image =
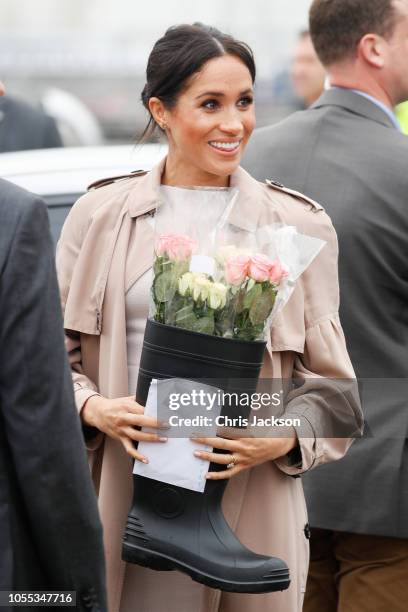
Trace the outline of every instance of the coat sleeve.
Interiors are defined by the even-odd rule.
[[[62,229],[61,236],[57,245],[56,263],[62,310],[64,315],[72,278],[82,244],[90,223],[93,210],[99,205],[99,199],[94,197],[93,193],[87,193],[75,203],[68,216]],[[71,370],[76,408],[80,416],[87,399],[100,394],[96,382],[86,375],[82,364],[81,341],[81,333],[75,330],[65,329],[65,345]],[[92,451],[97,450],[103,442],[104,434],[95,428],[83,425],[83,429],[87,450]]]
[[[30,528],[48,580],[46,588],[73,590],[91,595],[96,590],[101,610],[106,610],[102,533],[78,417],[75,408],[70,374],[64,346],[62,322],[55,268],[53,248],[45,205],[40,201],[20,193],[16,195],[23,200],[5,261],[0,270],[0,410],[3,427],[12,458],[14,471]],[[78,607],[84,609],[79,600]]]
[[[292,374],[294,386],[286,398],[285,415],[299,420],[295,427],[299,442],[299,448],[275,463],[285,473],[295,476],[319,465],[342,458],[355,438],[362,436],[363,420],[356,378],[348,353],[345,339],[339,318],[338,247],[337,237],[329,217],[322,211],[315,213],[303,209],[299,217],[299,228],[302,233],[320,238],[326,242],[325,246],[307,270],[302,275],[292,301],[283,310],[276,335],[283,344],[288,337],[297,337],[303,329],[304,341],[303,351],[296,352]]]
[[[285,417],[297,419],[295,427],[299,443],[298,453],[293,453],[275,462],[284,473],[294,476],[307,471],[319,465],[340,459],[344,456],[354,439],[361,435],[363,423],[356,378],[348,354],[345,340],[338,316],[334,315],[315,324],[306,330],[305,348],[303,353],[296,356],[293,375],[295,389],[288,394],[286,406]]]
[[[64,313],[74,270],[88,226],[91,207],[87,206],[88,214],[84,214],[86,201],[90,199],[87,194],[77,202],[71,210],[64,224],[59,242],[57,246],[56,260],[57,272],[61,298],[62,312]],[[92,396],[98,394],[97,384],[85,374],[82,366],[81,347],[81,335],[78,331],[65,329],[65,343],[71,369],[77,410],[80,414],[85,402]]]

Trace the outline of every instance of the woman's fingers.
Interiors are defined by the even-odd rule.
[[[150,417],[140,414],[127,413],[125,416],[126,423],[135,427],[149,427],[157,429],[167,429],[168,425],[152,417]]]
[[[124,402],[123,403],[129,411],[135,414],[143,414],[144,412],[144,407],[139,404],[135,401],[134,397],[127,397],[129,398],[124,398]]]
[[[137,441],[160,442],[167,442],[167,437],[160,434],[153,433],[149,432],[143,432],[138,430],[131,427],[127,427],[123,432],[125,436],[126,436],[132,440]]]
[[[208,472],[205,479],[214,480],[228,479],[240,472],[242,468],[238,464],[238,457],[236,453],[233,454],[229,452],[217,453],[194,450],[194,455],[200,459],[207,460],[213,463],[226,466],[232,463],[236,463],[234,466],[225,470],[213,472]]]
[[[241,470],[242,469],[237,466],[233,466],[235,467],[228,469],[224,471],[212,472],[208,472],[206,475],[206,479],[211,480],[217,480],[226,479],[230,478],[240,472]]]
[[[215,448],[229,452],[239,451],[239,445],[236,441],[218,437],[212,438],[207,438],[195,437],[191,440],[196,443],[211,446]]]
[[[125,398],[126,402],[126,407],[128,411],[126,415],[126,418],[129,423],[134,426],[139,426],[150,427],[160,429],[164,429],[168,428],[168,424],[158,420],[153,417],[145,416],[144,413],[144,407],[137,403],[132,396],[131,397]]]
[[[208,472],[205,479],[214,480],[228,479],[240,472],[243,467],[239,467],[239,456],[237,453],[237,443],[233,441],[221,438],[194,438],[192,441],[211,446],[224,450],[222,453],[217,453],[199,450],[194,451],[194,455],[200,459],[207,460],[213,463],[226,466],[232,463],[236,463],[234,466],[225,470],[213,472]]]
[[[222,465],[227,465],[231,463],[233,459],[231,453],[216,453],[204,451],[197,450],[194,451],[194,455],[199,458],[205,460]],[[234,455],[235,462],[237,460],[236,454]]]
[[[137,451],[132,442],[129,438],[124,437],[120,439],[120,440],[126,451],[128,455],[129,455],[134,459],[140,461],[144,463],[148,463],[148,458],[143,455]]]

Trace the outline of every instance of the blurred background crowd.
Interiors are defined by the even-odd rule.
[[[2,0],[0,27],[0,78],[5,84],[8,96],[1,101],[0,120],[12,98],[39,108],[55,119],[62,142],[66,146],[134,143],[142,131],[146,120],[146,114],[140,102],[140,93],[144,85],[146,61],[153,43],[170,25],[187,22],[201,21],[218,27],[249,43],[254,51],[258,69],[257,88],[257,121],[259,126],[275,122],[308,103],[318,96],[323,86],[324,74],[308,38],[300,35],[306,24],[310,0],[253,0],[249,8],[247,0],[208,0],[204,3],[175,0],[157,0],[153,5],[136,3],[131,0],[88,0],[84,3],[79,0],[18,0]],[[45,147],[58,145],[58,137],[49,123],[43,141],[37,143],[16,118],[16,123],[25,133],[23,139],[5,142],[0,133],[1,151]]]

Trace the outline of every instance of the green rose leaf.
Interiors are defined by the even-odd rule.
[[[159,256],[155,258],[155,260],[153,266],[154,275],[156,276],[162,272],[163,272],[163,265],[165,261],[164,257],[160,256]]]
[[[210,335],[213,335],[214,331],[214,318],[213,313],[208,312],[205,316],[197,316],[197,314],[194,310],[192,304],[180,309],[176,316],[176,325],[184,329]]]
[[[263,291],[259,297],[255,300],[253,302],[249,311],[249,316],[250,320],[253,325],[258,325],[264,323],[268,317],[271,312],[275,302],[276,294],[276,290],[270,287]]]
[[[155,300],[159,302],[166,302],[170,300],[173,296],[177,288],[172,271],[168,270],[159,274],[155,277],[153,286],[154,292]]]
[[[214,316],[206,315],[208,316],[201,317],[196,320],[193,331],[209,335],[213,335],[214,331]]]
[[[246,289],[242,289],[236,294],[235,299],[235,307],[236,313],[242,313],[245,309],[246,308],[244,303],[246,294]]]
[[[175,322],[176,326],[189,330],[193,330],[196,319],[196,316],[194,312],[192,304],[188,304],[188,305],[180,309],[177,313],[175,317]]]
[[[262,293],[262,288],[261,284],[257,283],[250,288],[250,290],[246,292],[243,302],[243,305],[245,309],[250,309],[253,303],[257,300],[258,300]]]
[[[172,299],[162,305],[165,306],[165,323],[169,325],[176,325],[176,318],[177,314],[184,306],[188,305],[191,300],[187,298],[182,297],[177,291]]]

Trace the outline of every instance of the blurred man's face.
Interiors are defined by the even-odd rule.
[[[325,71],[316,54],[310,36],[303,36],[297,43],[294,53],[291,74],[294,88],[296,93],[304,102],[306,107],[310,106],[321,94],[324,88],[325,75]]]
[[[386,52],[387,56],[386,67],[386,79],[388,83],[388,91],[392,94],[393,104],[408,100],[408,0],[394,0],[394,6],[397,13],[397,18],[395,28],[391,36],[387,41],[387,47]]]
[[[4,84],[0,81],[0,96],[3,96],[5,92]]]

